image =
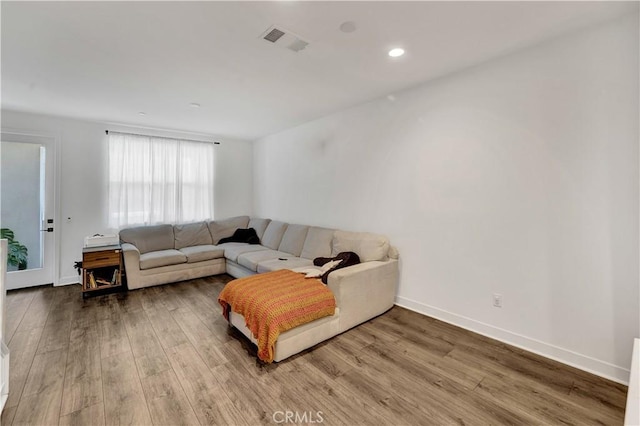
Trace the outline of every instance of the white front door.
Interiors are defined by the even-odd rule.
[[[2,130],[0,142],[0,227],[4,238],[9,240],[9,260],[7,278],[7,290],[54,283],[55,271],[55,230],[57,225],[54,217],[55,191],[55,155],[56,141],[53,137]]]

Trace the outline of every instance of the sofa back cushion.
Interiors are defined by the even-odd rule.
[[[286,230],[288,225],[285,223],[277,221],[271,221],[268,225],[264,232],[263,236],[261,239],[261,244],[266,247],[277,250],[281,242],[283,235]]]
[[[217,244],[220,239],[232,236],[237,228],[247,228],[249,221],[249,216],[238,216],[221,220],[216,220],[208,222],[208,225],[213,244]]]
[[[212,245],[212,238],[207,225],[206,222],[198,222],[194,223],[174,225],[175,249],[180,249],[185,247],[189,247],[203,245]]]
[[[252,218],[251,218],[248,225],[249,228],[254,228],[258,237],[262,240],[265,231],[268,225],[271,221],[270,219]]]
[[[289,224],[286,229],[282,237],[282,239],[278,248],[279,251],[289,253],[295,256],[300,256],[309,227],[305,225],[295,225]]]
[[[142,226],[123,229],[119,233],[121,242],[133,244],[142,254],[154,251],[174,249],[174,227],[169,224],[161,224],[163,225]]]
[[[389,240],[384,236],[372,233],[358,232],[336,231],[332,243],[332,256],[336,256],[338,253],[351,251],[357,253],[362,262],[373,261],[383,261],[388,258],[389,246]]]
[[[300,256],[303,258],[312,260],[318,257],[330,257],[332,253],[332,244],[333,236],[335,231],[332,229],[317,227],[310,227],[307,234]]]

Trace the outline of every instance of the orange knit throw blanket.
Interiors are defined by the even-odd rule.
[[[258,341],[258,357],[265,362],[272,362],[274,355],[274,346],[279,335],[283,332],[320,318],[333,315],[336,307],[335,299],[331,291],[317,279],[307,279],[301,274],[286,269],[237,279],[229,282],[220,293],[218,300],[223,308],[223,314],[228,321],[230,308],[245,318],[246,325]]]

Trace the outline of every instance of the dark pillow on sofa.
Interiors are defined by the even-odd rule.
[[[260,240],[254,228],[242,229],[238,228],[231,237],[222,238],[218,242],[218,244],[229,242],[239,242],[251,244],[260,244]]]
[[[341,262],[334,267],[323,274],[321,278],[322,282],[326,284],[328,279],[328,275],[335,270],[358,264],[360,263],[360,259],[358,255],[354,252],[341,252],[336,256],[331,258],[321,257],[315,258],[312,263],[316,266],[322,266],[327,263],[331,261],[340,260]]]

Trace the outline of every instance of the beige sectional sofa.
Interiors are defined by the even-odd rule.
[[[327,284],[336,298],[337,308],[334,315],[296,328],[281,334],[276,344],[274,361],[279,361],[351,328],[384,312],[393,306],[398,284],[398,255],[385,236],[369,233],[343,231],[319,227],[291,224],[265,219],[241,216],[222,220],[176,225],[158,225],[123,229],[120,233],[124,257],[128,288],[133,289],[225,273],[237,278],[282,269],[313,268],[313,258],[335,256],[338,252],[353,251],[360,257],[360,264],[337,270],[329,274]],[[239,228],[254,228],[260,240],[260,245],[235,242],[218,243],[223,238],[229,237]],[[232,312],[230,323],[255,342],[242,316]]]

